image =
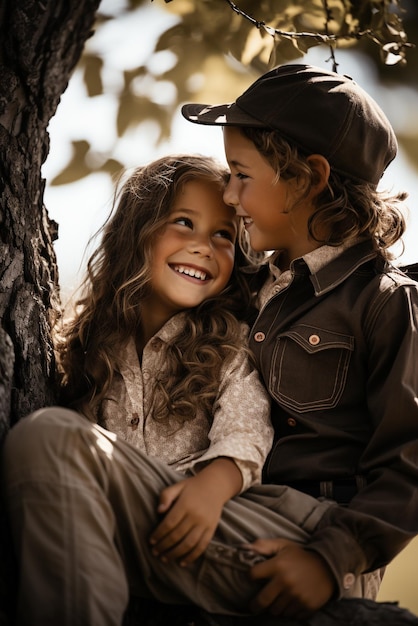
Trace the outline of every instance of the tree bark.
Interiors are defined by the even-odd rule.
[[[41,176],[41,167],[49,151],[48,124],[68,83],[69,77],[81,54],[85,41],[90,34],[99,0],[2,0],[0,12],[0,178],[0,400],[0,436],[4,436],[9,426],[29,412],[54,401],[54,359],[50,334],[51,324],[60,309],[57,265],[52,243],[58,229],[49,219],[43,202],[44,182]]]
[[[91,30],[100,0],[1,0],[0,9],[0,309],[0,445],[11,424],[38,407],[52,404],[55,396],[55,367],[50,326],[60,311],[58,273],[53,243],[58,227],[50,220],[43,202],[44,190],[41,168],[49,149],[48,124],[55,111]],[[11,623],[11,610],[14,587],[14,568],[8,541],[0,541],[0,625]],[[4,519],[0,514],[0,538],[7,532]]]

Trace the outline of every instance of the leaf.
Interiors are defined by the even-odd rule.
[[[402,147],[406,154],[406,155],[411,162],[414,167],[418,170],[418,134],[402,134],[398,132],[397,136],[399,143]]]
[[[79,141],[71,141],[73,154],[69,162],[59,174],[50,181],[50,186],[57,186],[72,183],[89,175],[93,171],[86,162],[86,156],[90,149],[90,143],[84,140]]]
[[[271,52],[274,46],[274,37],[269,36],[264,38],[258,29],[251,29],[251,30],[243,48],[240,61],[245,65],[249,65],[256,56],[267,66]]]
[[[108,173],[113,177],[119,174],[125,168],[123,164],[117,160],[113,158],[108,158],[105,162],[101,167],[99,167],[97,171],[102,172]]]
[[[84,67],[83,78],[87,91],[89,97],[92,97],[103,94],[103,85],[101,75],[103,64],[103,60],[99,56],[86,53],[83,57],[82,64]]]

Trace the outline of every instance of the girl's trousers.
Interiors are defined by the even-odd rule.
[[[57,407],[40,410],[21,420],[8,434],[3,451],[3,489],[19,565],[17,624],[23,626],[120,626],[131,594],[155,599],[170,604],[193,603],[212,613],[249,615],[248,604],[263,583],[251,581],[248,574],[254,555],[240,546],[260,538],[281,537],[304,543],[309,538],[327,507],[336,504],[320,501],[287,487],[271,485],[254,487],[226,504],[214,538],[204,554],[188,567],[163,563],[152,554],[148,536],[160,521],[156,509],[161,489],[185,477],[157,459],[152,458],[75,412]],[[360,578],[356,588],[351,590],[351,595],[363,595]]]

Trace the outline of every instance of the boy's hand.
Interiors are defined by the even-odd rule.
[[[165,561],[179,560],[181,565],[185,566],[198,558],[204,551],[212,538],[220,518],[224,503],[210,490],[206,490],[199,474],[164,489],[161,493],[158,509],[158,513],[165,513],[164,519],[152,534],[150,540],[152,546],[153,554]]]
[[[305,619],[329,601],[335,591],[336,583],[332,573],[325,561],[318,554],[306,550],[298,543],[283,539],[260,539],[246,547],[260,554],[270,557],[266,560],[253,566],[250,572],[252,579],[257,580],[264,579],[268,581],[252,602],[251,607],[254,612],[268,612],[274,615],[280,615],[300,619]]]

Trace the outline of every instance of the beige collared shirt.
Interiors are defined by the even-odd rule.
[[[145,346],[140,364],[133,338],[124,349],[124,364],[120,372],[115,372],[114,381],[107,398],[102,405],[101,416],[106,428],[149,455],[164,461],[178,471],[193,473],[197,467],[219,457],[228,457],[234,460],[242,473],[244,490],[253,484],[261,481],[261,471],[273,439],[273,431],[270,421],[270,399],[259,379],[258,374],[250,365],[245,350],[240,350],[221,373],[219,391],[214,404],[211,424],[202,411],[198,411],[195,419],[179,424],[177,420],[169,419],[163,423],[154,419],[150,413],[154,375],[165,367],[165,343],[179,332],[183,326],[184,314],[180,313],[169,320],[163,327]],[[242,345],[247,343],[248,327],[242,324]]]

